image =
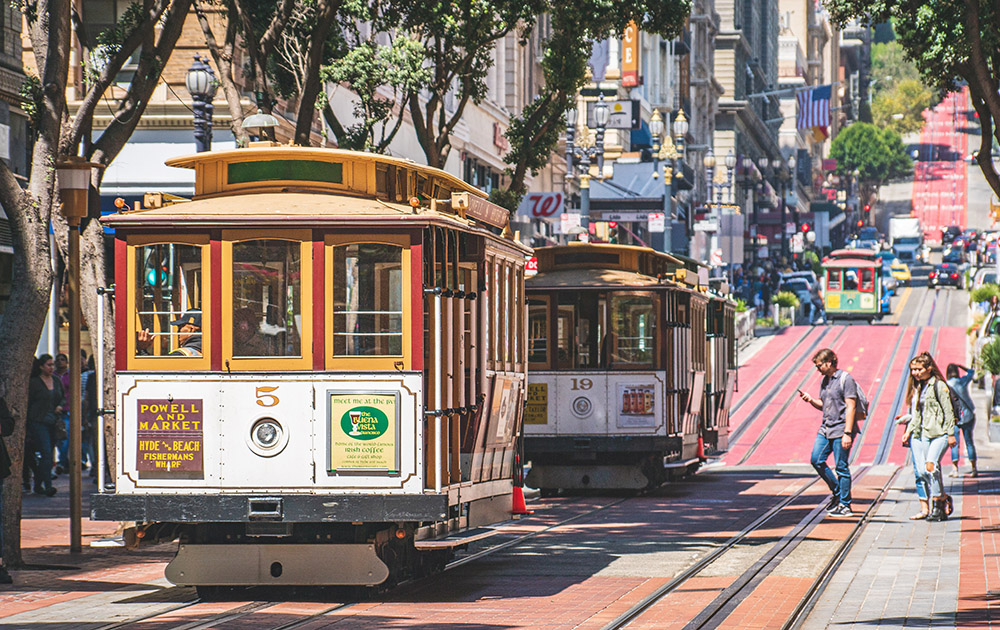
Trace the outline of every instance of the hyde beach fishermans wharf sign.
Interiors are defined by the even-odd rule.
[[[329,469],[330,473],[375,472],[394,474],[399,472],[398,423],[398,396],[397,392],[381,393],[351,393],[329,392],[330,456]]]
[[[139,473],[153,473],[157,475],[200,476],[204,470],[203,447],[203,401],[199,399],[174,399],[170,400],[150,399],[139,399],[137,403],[137,447],[136,468]]]

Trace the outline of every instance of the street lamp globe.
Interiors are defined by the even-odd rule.
[[[730,149],[725,158],[725,163],[726,167],[730,170],[734,169],[737,163],[737,158],[732,149]]]
[[[770,164],[770,159],[765,156],[761,156],[763,157],[758,158],[758,166],[762,171],[768,169]]]
[[[797,162],[794,153],[788,157],[787,164],[789,169],[793,174],[795,171]]]
[[[216,84],[215,78],[210,66],[196,53],[192,66],[188,70],[185,79],[186,88],[193,98],[197,99],[208,100],[215,96]]]
[[[715,167],[716,163],[715,157],[710,147],[703,159],[703,164],[706,169],[711,169]]]
[[[675,137],[682,138],[686,137],[689,128],[689,124],[682,108],[681,110],[680,108],[673,124],[673,129]]]
[[[659,139],[664,131],[664,123],[658,110],[654,110],[649,124],[651,133],[654,139]]]
[[[602,99],[597,104],[594,111],[594,117],[595,123],[598,128],[603,128],[607,126],[610,116],[610,111],[609,109]]]
[[[571,106],[570,108],[566,110],[566,123],[568,128],[572,128],[576,126],[577,118],[577,112],[576,108]]]

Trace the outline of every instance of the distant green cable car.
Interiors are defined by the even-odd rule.
[[[879,280],[880,262],[858,258],[834,258],[825,262],[823,266],[823,280],[825,292],[824,300],[827,320],[846,319],[862,319],[870,322],[882,318],[881,299],[881,284]]]

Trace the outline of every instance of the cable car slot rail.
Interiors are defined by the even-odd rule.
[[[743,465],[753,454],[794,400],[798,400],[798,396],[793,395],[788,397],[781,407],[774,415],[764,428],[758,434],[757,438],[744,454],[736,465]],[[760,403],[754,409],[748,419],[755,417],[764,406],[772,402],[778,391],[787,385],[788,380],[783,380],[775,384],[768,396],[764,397]],[[797,385],[798,389],[804,388],[813,376],[813,372],[807,372]],[[845,334],[847,327],[842,327],[828,346],[835,347],[840,338]],[[747,426],[745,421],[740,427]],[[733,443],[730,443],[730,450],[732,450]]]
[[[748,596],[802,543],[825,516],[824,502],[814,508],[794,526],[759,559],[695,617],[684,626],[685,630],[720,627],[741,602]],[[820,481],[815,479],[768,510],[740,532],[605,626],[602,630],[617,630],[625,628],[664,598],[704,570],[735,546],[748,540],[750,534],[764,526],[798,498]],[[833,574],[857,540],[864,526],[876,512],[898,473],[898,468],[881,487],[872,502],[854,525],[852,532],[838,549],[795,609],[791,621],[809,613]],[[854,474],[855,482],[861,479],[872,467],[863,467]]]

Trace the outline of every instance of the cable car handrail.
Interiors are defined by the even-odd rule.
[[[334,336],[398,336],[403,334],[401,331],[399,332],[333,332]]]
[[[336,310],[335,308],[334,313],[335,315],[340,314],[401,314],[404,312],[401,310],[368,311],[356,310]]]

